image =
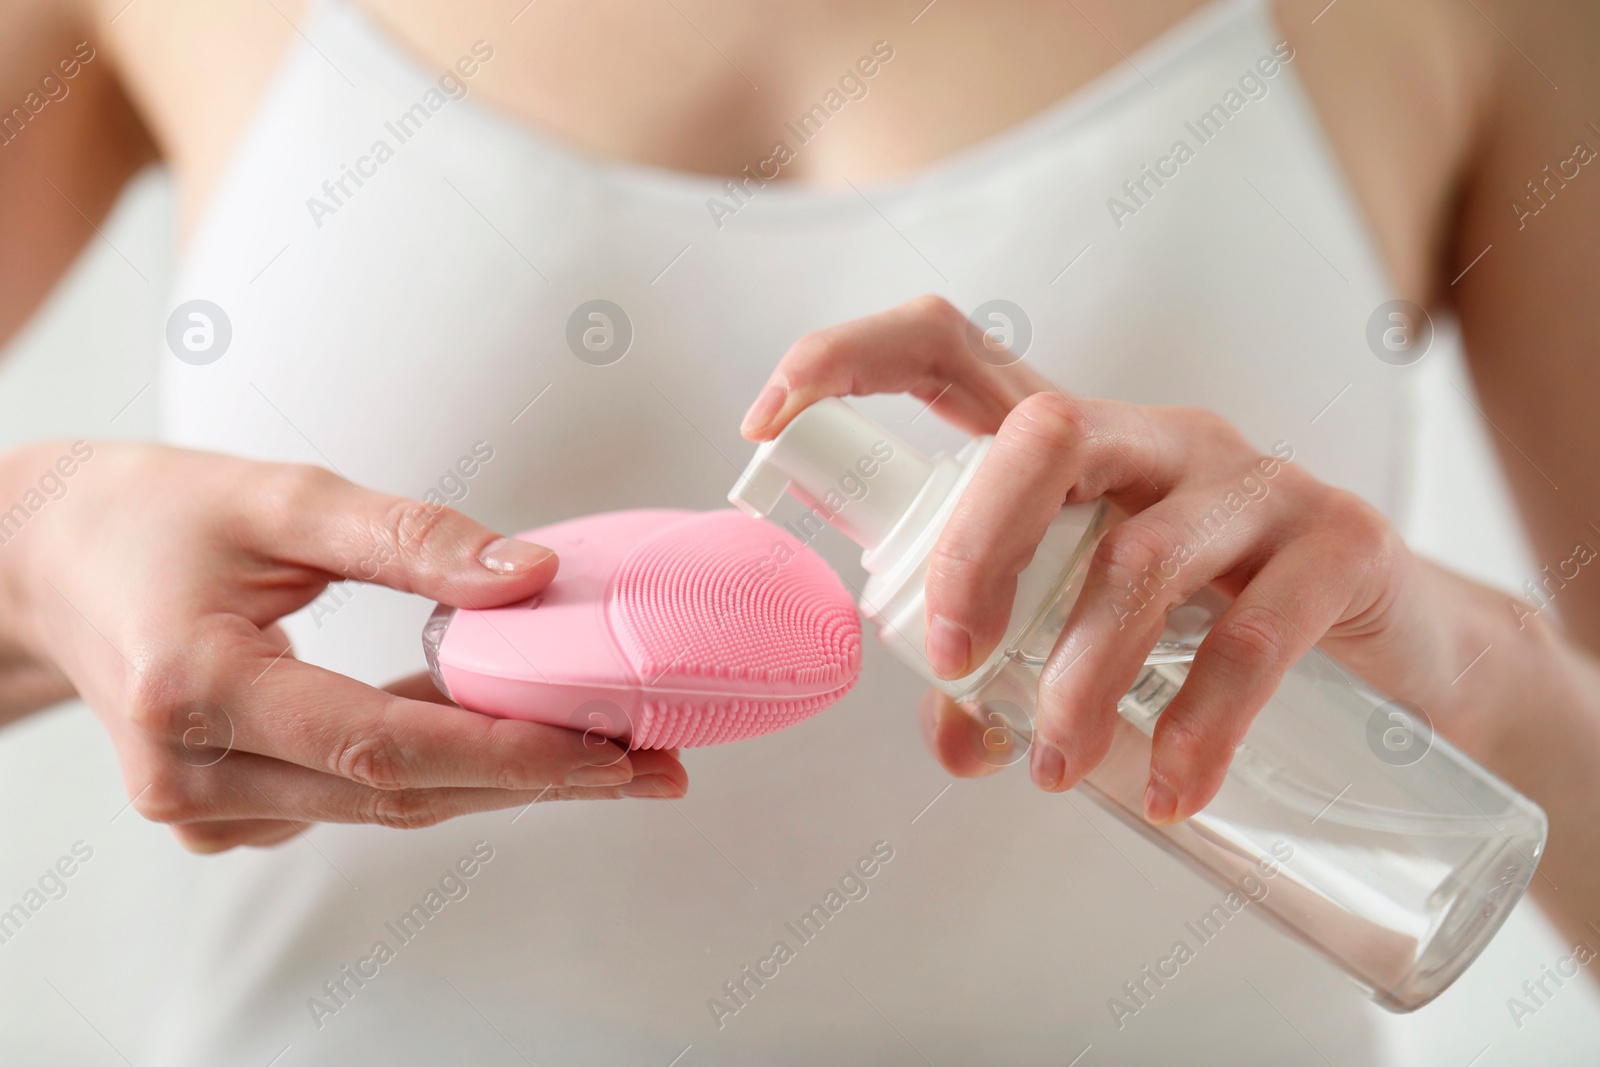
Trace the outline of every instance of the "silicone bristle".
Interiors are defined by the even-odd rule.
[[[807,698],[776,699],[729,698],[702,702],[690,702],[656,699],[645,701],[639,721],[634,724],[631,747],[652,749],[704,746],[740,740],[777,731],[796,724],[829,706],[848,691],[848,686],[836,692]]]
[[[640,718],[633,726],[633,748],[660,748],[715,744],[763,734],[795,724],[838,700],[852,687],[860,668],[861,630],[849,592],[826,564],[785,530],[733,511],[700,514],[674,523],[634,550],[616,573],[611,602],[615,632],[643,680],[646,692]]]

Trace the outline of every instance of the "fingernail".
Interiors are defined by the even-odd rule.
[[[1152,775],[1144,795],[1144,804],[1147,821],[1156,824],[1164,824],[1171,820],[1176,808],[1177,800],[1175,792],[1169,786]]]
[[[935,615],[929,626],[927,638],[927,648],[930,664],[938,675],[946,678],[959,677],[965,673],[971,645],[970,638],[966,630],[941,615]]]
[[[576,768],[568,774],[563,784],[570,786],[614,786],[629,782],[633,779],[632,767],[623,761],[605,766],[584,766]]]
[[[1030,759],[1031,776],[1037,787],[1048,791],[1059,791],[1066,772],[1066,764],[1064,754],[1055,746],[1036,735]]]
[[[503,537],[490,543],[480,551],[478,559],[487,569],[503,575],[517,574],[529,571],[554,555],[552,551],[542,546],[529,542]]]
[[[683,790],[669,778],[659,775],[649,775],[633,780],[621,786],[620,791],[623,796],[643,798],[670,799],[683,795]]]
[[[788,396],[787,387],[779,383],[772,383],[760,394],[745,416],[740,427],[742,433],[756,432],[767,426],[777,415],[782,408]]]

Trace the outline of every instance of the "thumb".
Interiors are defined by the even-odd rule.
[[[391,495],[360,487],[329,471],[314,467],[281,467],[272,476],[278,481],[264,495],[267,503],[254,509],[245,521],[247,547],[268,558],[315,568],[340,578],[370,582],[464,608],[491,608],[529,597],[546,587],[558,571],[555,552],[534,543],[502,536],[447,506]]]
[[[818,331],[801,338],[785,354],[740,426],[742,435],[753,441],[771,440],[802,410],[824,397],[908,392],[932,406],[938,415],[972,434],[993,433],[1015,405],[1031,393],[1054,389],[1045,377],[984,343],[984,335],[952,304],[937,296],[922,296],[884,312]]]

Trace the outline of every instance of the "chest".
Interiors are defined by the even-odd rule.
[[[1134,5],[1088,0],[1068,5],[940,0],[917,12],[901,2],[819,3],[695,0],[649,6],[610,0],[576,5],[534,3],[508,16],[504,5],[481,0],[445,5],[429,0],[360,0],[364,9],[422,66],[444,72],[487,47],[494,59],[476,65],[472,89],[482,102],[590,154],[700,174],[730,175],[767,162],[792,129],[827,129],[777,171],[779,180],[836,185],[857,184],[920,169],[1014,125],[1117,68],[1139,69],[1205,0],[1160,0]],[[1441,74],[1414,83],[1420,55],[1437,71],[1449,71],[1452,36],[1424,17],[1434,4],[1408,5],[1405,16],[1356,0],[1336,19],[1311,26],[1294,11],[1271,12],[1300,58],[1300,73],[1402,292],[1424,298],[1455,163],[1469,138],[1461,80]],[[189,0],[148,0],[150,17],[113,24],[110,40],[178,176],[187,229],[205,202],[287,49],[304,45],[290,21],[308,17],[304,5],[217,5]],[[1406,82],[1407,109],[1388,106],[1396,86]],[[346,79],[340,91],[362,91]]]

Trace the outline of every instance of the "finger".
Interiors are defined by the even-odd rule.
[[[937,407],[937,414],[972,433],[991,433],[1015,404],[1030,393],[1050,388],[1048,381],[1022,363],[999,368],[977,357],[978,333],[963,314],[943,298],[923,296],[886,311],[812,333],[798,341],[784,355],[742,423],[741,432],[750,440],[770,440],[801,410],[823,397],[907,392]]]
[[[1149,419],[1141,408],[1109,401],[1069,398],[1057,393],[1037,393],[1020,403],[1006,418],[979,469],[964,492],[930,556],[926,586],[929,665],[942,677],[959,678],[981,665],[1007,630],[1018,576],[1026,568],[1063,502],[1078,503],[1105,496],[1133,511],[1171,490],[1187,468],[1183,447],[1164,422]]]
[[[305,830],[311,824],[290,822],[274,819],[205,822],[178,824],[171,827],[173,835],[185,849],[198,854],[213,854],[241,846],[269,847],[289,840]]]
[[[1229,577],[1238,584],[1249,580],[1275,547],[1294,538],[1299,520],[1259,504],[1233,512],[1212,510],[1223,490],[1208,486],[1182,490],[1111,527],[1097,545],[1079,593],[1041,678],[1033,769],[1036,785],[1051,791],[1070,789],[1100,762],[1111,740],[1118,702],[1136,682],[1146,658],[1168,624],[1169,612],[1218,578]]]
[[[451,705],[409,699],[365,685],[343,675],[277,654],[247,621],[236,616],[214,616],[189,643],[192,662],[224,665],[222,676],[192,678],[172,687],[177,694],[193,688],[207,694],[222,709],[209,734],[221,737],[226,748],[277,758],[378,789],[457,787],[536,789],[549,785],[615,785],[630,778],[640,756],[591,734],[537,723],[482,715]],[[152,686],[148,704],[134,708],[129,716],[150,735],[178,747],[193,730],[191,704]]]
[[[283,627],[277,622],[273,622],[261,627],[261,632],[263,639],[283,654],[290,656],[294,655],[292,643]]]
[[[984,777],[1016,762],[1021,758],[1020,747],[1015,735],[996,717],[985,718],[981,712],[967,711],[936,689],[930,689],[919,704],[919,720],[925,745],[944,769],[954,776],[966,778]]]
[[[384,691],[407,699],[451,706],[458,706],[439,690],[428,672],[420,672],[389,683],[383,687]]]
[[[396,697],[319,667],[287,661],[273,669],[230,704],[247,710],[234,717],[236,748],[273,757],[379,789],[447,787],[538,789],[551,784],[577,786],[617,785],[633,777],[639,756],[597,736],[541,723],[482,715],[452,705]]]
[[[269,559],[302,565],[334,576],[384,585],[401,591],[417,593],[451,606],[481,608],[501,605],[529,597],[543,589],[556,574],[558,561],[549,548],[502,536],[450,508],[365,489],[318,467],[280,466],[267,475],[261,500],[246,518],[242,535],[244,546]]]
[[[1273,558],[1219,617],[1200,646],[1183,686],[1158,719],[1152,741],[1151,774],[1144,800],[1147,819],[1160,825],[1187,819],[1211,801],[1221,787],[1235,751],[1255,718],[1280,685],[1287,670],[1318,642],[1350,607],[1350,583],[1343,579],[1326,546],[1304,543]]]
[[[151,821],[194,826],[216,826],[210,837],[234,842],[245,830],[271,837],[265,824],[353,823],[419,829],[462,815],[555,800],[679,797],[687,791],[687,774],[677,761],[659,752],[648,753],[643,773],[626,784],[594,787],[556,785],[524,790],[457,788],[378,790],[345,779],[249,753],[234,752],[218,763],[198,768],[175,762],[166,766],[135,799],[133,807]],[[188,836],[202,845],[208,837],[197,829]]]

